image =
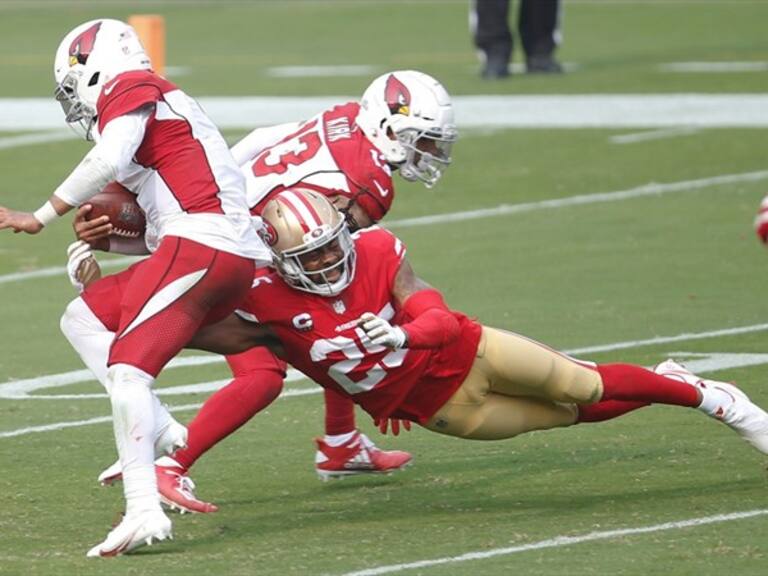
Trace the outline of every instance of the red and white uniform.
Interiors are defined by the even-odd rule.
[[[151,233],[159,240],[166,236],[176,236],[189,239],[216,249],[263,261],[270,261],[268,251],[258,237],[252,224],[244,194],[244,179],[220,133],[194,100],[164,78],[147,71],[132,71],[121,74],[104,86],[97,103],[99,133],[111,120],[149,106],[153,107],[146,124],[143,140],[129,164],[118,171],[117,180],[137,195],[138,202],[145,213]]]
[[[461,325],[461,336],[448,346],[432,349],[391,349],[372,344],[356,322],[364,312],[372,312],[399,326],[413,320],[396,308],[392,294],[393,284],[405,253],[404,245],[388,231],[374,227],[355,234],[356,266],[354,280],[339,296],[330,298],[298,291],[290,287],[275,273],[257,282],[238,311],[242,318],[269,326],[283,343],[287,362],[319,384],[351,398],[375,418],[397,417],[424,423],[447,401],[463,382],[473,363],[481,333],[481,326],[460,313],[452,312]],[[280,301],[279,307],[269,304]]]
[[[108,365],[129,364],[154,377],[168,361],[179,352],[201,325],[215,322],[230,314],[247,292],[253,276],[254,261],[270,261],[270,254],[255,231],[244,195],[244,181],[221,135],[192,99],[164,79],[148,71],[132,71],[121,74],[105,85],[97,102],[99,142],[94,150],[105,149],[106,156],[123,146],[123,153],[117,165],[117,179],[135,193],[157,238],[152,256],[116,275],[105,277],[88,288],[82,296],[91,309],[117,322],[116,335],[109,353]],[[124,141],[109,130],[131,128]]]
[[[296,130],[275,144],[261,151],[241,167],[246,177],[247,201],[254,214],[258,214],[262,206],[277,193],[296,184],[315,189],[326,195],[342,195],[357,199],[371,218],[377,221],[388,212],[392,204],[394,193],[391,170],[378,151],[354,122],[360,109],[358,103],[347,103],[327,110],[300,124]]]

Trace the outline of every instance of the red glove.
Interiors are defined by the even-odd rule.
[[[391,428],[391,431],[394,436],[399,436],[401,423],[406,432],[411,430],[411,422],[408,420],[403,420],[392,418],[375,420],[374,424],[378,426],[381,433],[385,435],[388,433],[388,428]]]
[[[768,196],[766,196],[761,203],[759,211],[754,220],[754,229],[759,238],[764,244],[768,244]]]

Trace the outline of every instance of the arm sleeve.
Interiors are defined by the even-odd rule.
[[[436,289],[425,289],[414,293],[406,300],[402,308],[403,312],[414,320],[399,327],[406,333],[407,342],[406,347],[415,349],[438,348],[454,342],[460,335],[460,325],[458,320],[446,305],[441,294]]]
[[[151,105],[114,119],[105,126],[98,143],[94,147],[54,192],[54,195],[70,206],[79,206],[103,189],[105,185],[115,179],[119,171],[128,165],[144,139],[146,124],[152,110]]]
[[[231,148],[231,152],[238,166],[242,166],[253,159],[261,152],[265,149],[279,142],[287,136],[293,133],[300,127],[300,123],[296,122],[256,129],[239,141]]]

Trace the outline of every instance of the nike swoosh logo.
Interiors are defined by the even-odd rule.
[[[107,97],[112,92],[114,88],[119,82],[119,80],[118,80],[108,88],[105,87],[104,89],[104,93]]]
[[[378,190],[382,197],[386,197],[389,193],[388,189],[382,187],[378,182],[374,180],[374,184]]]

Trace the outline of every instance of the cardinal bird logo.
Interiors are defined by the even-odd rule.
[[[93,49],[96,37],[102,22],[97,22],[74,39],[70,45],[69,50],[69,63],[71,67],[77,64],[85,64],[89,56]]]
[[[392,114],[397,114],[410,115],[411,96],[407,87],[392,74],[387,79],[385,89],[385,101],[389,109]]]

